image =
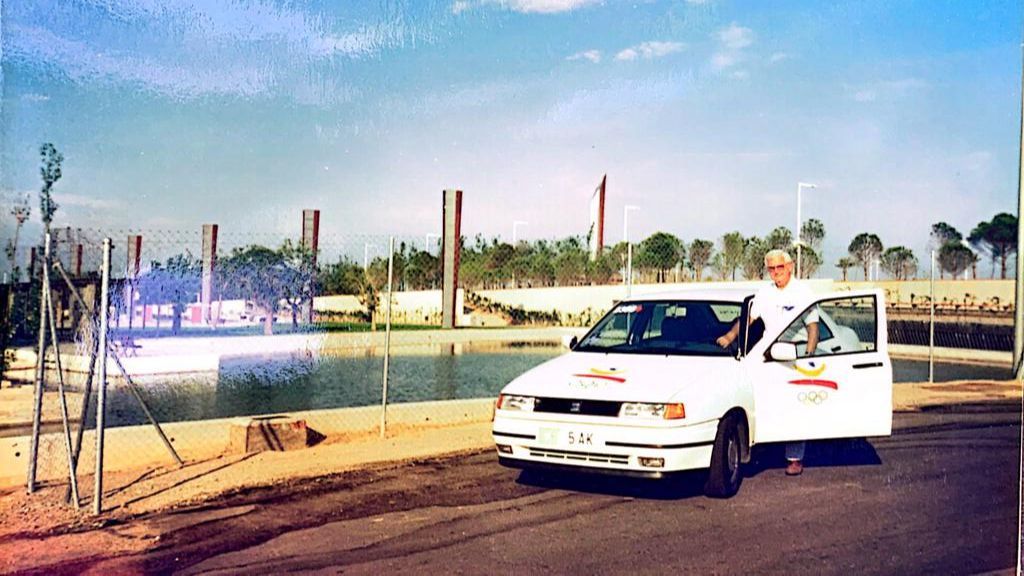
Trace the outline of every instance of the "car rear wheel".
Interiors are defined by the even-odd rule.
[[[720,421],[714,444],[709,472],[704,489],[706,495],[717,498],[728,498],[736,494],[742,481],[742,473],[740,465],[741,448],[739,431],[736,421],[733,417],[727,417]]]

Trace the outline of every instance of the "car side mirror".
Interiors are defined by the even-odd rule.
[[[787,342],[774,342],[768,352],[768,359],[775,361],[795,361],[797,358],[797,349],[796,344]]]
[[[577,336],[572,336],[568,344],[568,348],[571,350],[575,350],[575,349],[578,345],[578,340]]]

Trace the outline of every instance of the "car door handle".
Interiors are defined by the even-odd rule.
[[[835,353],[838,352],[842,350],[842,346],[836,346],[831,348],[831,352]]]
[[[863,369],[879,367],[883,366],[883,362],[873,362],[875,363],[870,363],[856,364],[851,367],[854,369]]]

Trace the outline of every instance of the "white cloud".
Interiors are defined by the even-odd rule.
[[[683,43],[673,42],[649,41],[630,47],[619,52],[615,57],[615,61],[631,61],[641,58],[648,59],[659,58],[674,53],[682,51],[685,47]]]
[[[122,204],[113,200],[96,198],[82,195],[67,193],[54,193],[54,198],[61,207],[69,208],[73,207],[97,210],[114,209],[121,208]]]
[[[223,68],[216,62],[207,62],[202,67],[192,66],[166,65],[151,59],[121,55],[115,52],[97,51],[85,43],[66,39],[42,28],[11,25],[8,29],[8,37],[12,39],[9,52],[11,60],[24,60],[60,69],[72,81],[113,81],[139,85],[145,89],[181,98],[194,98],[209,94],[252,96],[264,92],[271,82],[263,67],[238,66]]]
[[[904,98],[914,92],[929,88],[929,83],[917,78],[905,78],[901,79],[871,82],[861,85],[848,85],[844,86],[849,97],[858,102],[892,101]]]
[[[593,63],[599,63],[601,60],[601,52],[598,50],[587,50],[585,51],[578,52],[566,58],[567,60],[572,61],[585,59]]]
[[[29,93],[21,96],[21,101],[34,102],[45,102],[50,100],[50,96],[46,95],[34,93]]]
[[[694,5],[705,5],[710,3],[710,0],[685,0],[687,4]]]
[[[615,61],[630,61],[634,60],[639,56],[636,50],[631,48],[627,48],[619,52],[615,57]]]
[[[776,63],[781,61],[790,59],[792,57],[788,54],[783,52],[776,52],[771,55],[769,59],[771,63]]]
[[[853,95],[853,100],[860,102],[874,102],[877,98],[877,94],[872,90],[865,89],[856,91]]]
[[[457,15],[463,12],[468,10],[472,7],[471,3],[465,0],[457,0],[452,4],[451,9],[452,13]]]
[[[740,79],[740,80],[749,78],[749,71],[745,70],[735,70],[730,76],[735,79]]]
[[[743,27],[734,22],[727,27],[720,30],[716,35],[721,46],[720,50],[713,54],[711,58],[711,65],[713,69],[720,71],[738,64],[744,60],[745,50],[754,43],[754,32],[749,28]]]
[[[504,8],[515,12],[524,13],[532,13],[549,14],[567,12],[593,5],[599,4],[602,0],[483,0],[487,4],[496,4]]]
[[[713,55],[711,59],[712,66],[717,69],[723,69],[735,65],[737,61],[737,56],[734,54],[720,52]]]
[[[718,33],[719,39],[726,48],[732,50],[741,50],[751,45],[754,39],[752,30],[748,28],[740,26],[733,22],[730,26],[722,30]]]

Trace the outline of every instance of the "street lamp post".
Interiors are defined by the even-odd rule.
[[[364,243],[364,271],[368,270],[368,256],[370,248],[377,249],[376,245],[368,243]]]
[[[440,234],[430,233],[426,233],[425,236],[424,252],[430,253],[430,248],[429,250],[430,242],[431,237],[436,239],[440,238]]]
[[[525,226],[530,224],[525,221],[517,220],[513,221],[512,232],[512,244],[514,248],[517,244],[517,239],[518,237],[517,232],[519,226]]]
[[[628,232],[628,213],[632,210],[639,210],[639,207],[634,205],[624,205],[624,212],[623,239],[626,244],[627,252],[626,274],[624,280],[626,287],[626,293],[627,297],[631,295],[632,273],[632,247],[629,241]]]
[[[797,217],[795,233],[794,235],[797,248],[796,269],[797,279],[801,278],[801,263],[802,249],[801,233],[802,221],[801,212],[802,190],[806,188],[812,189],[816,188],[816,184],[798,182],[797,205]]]

